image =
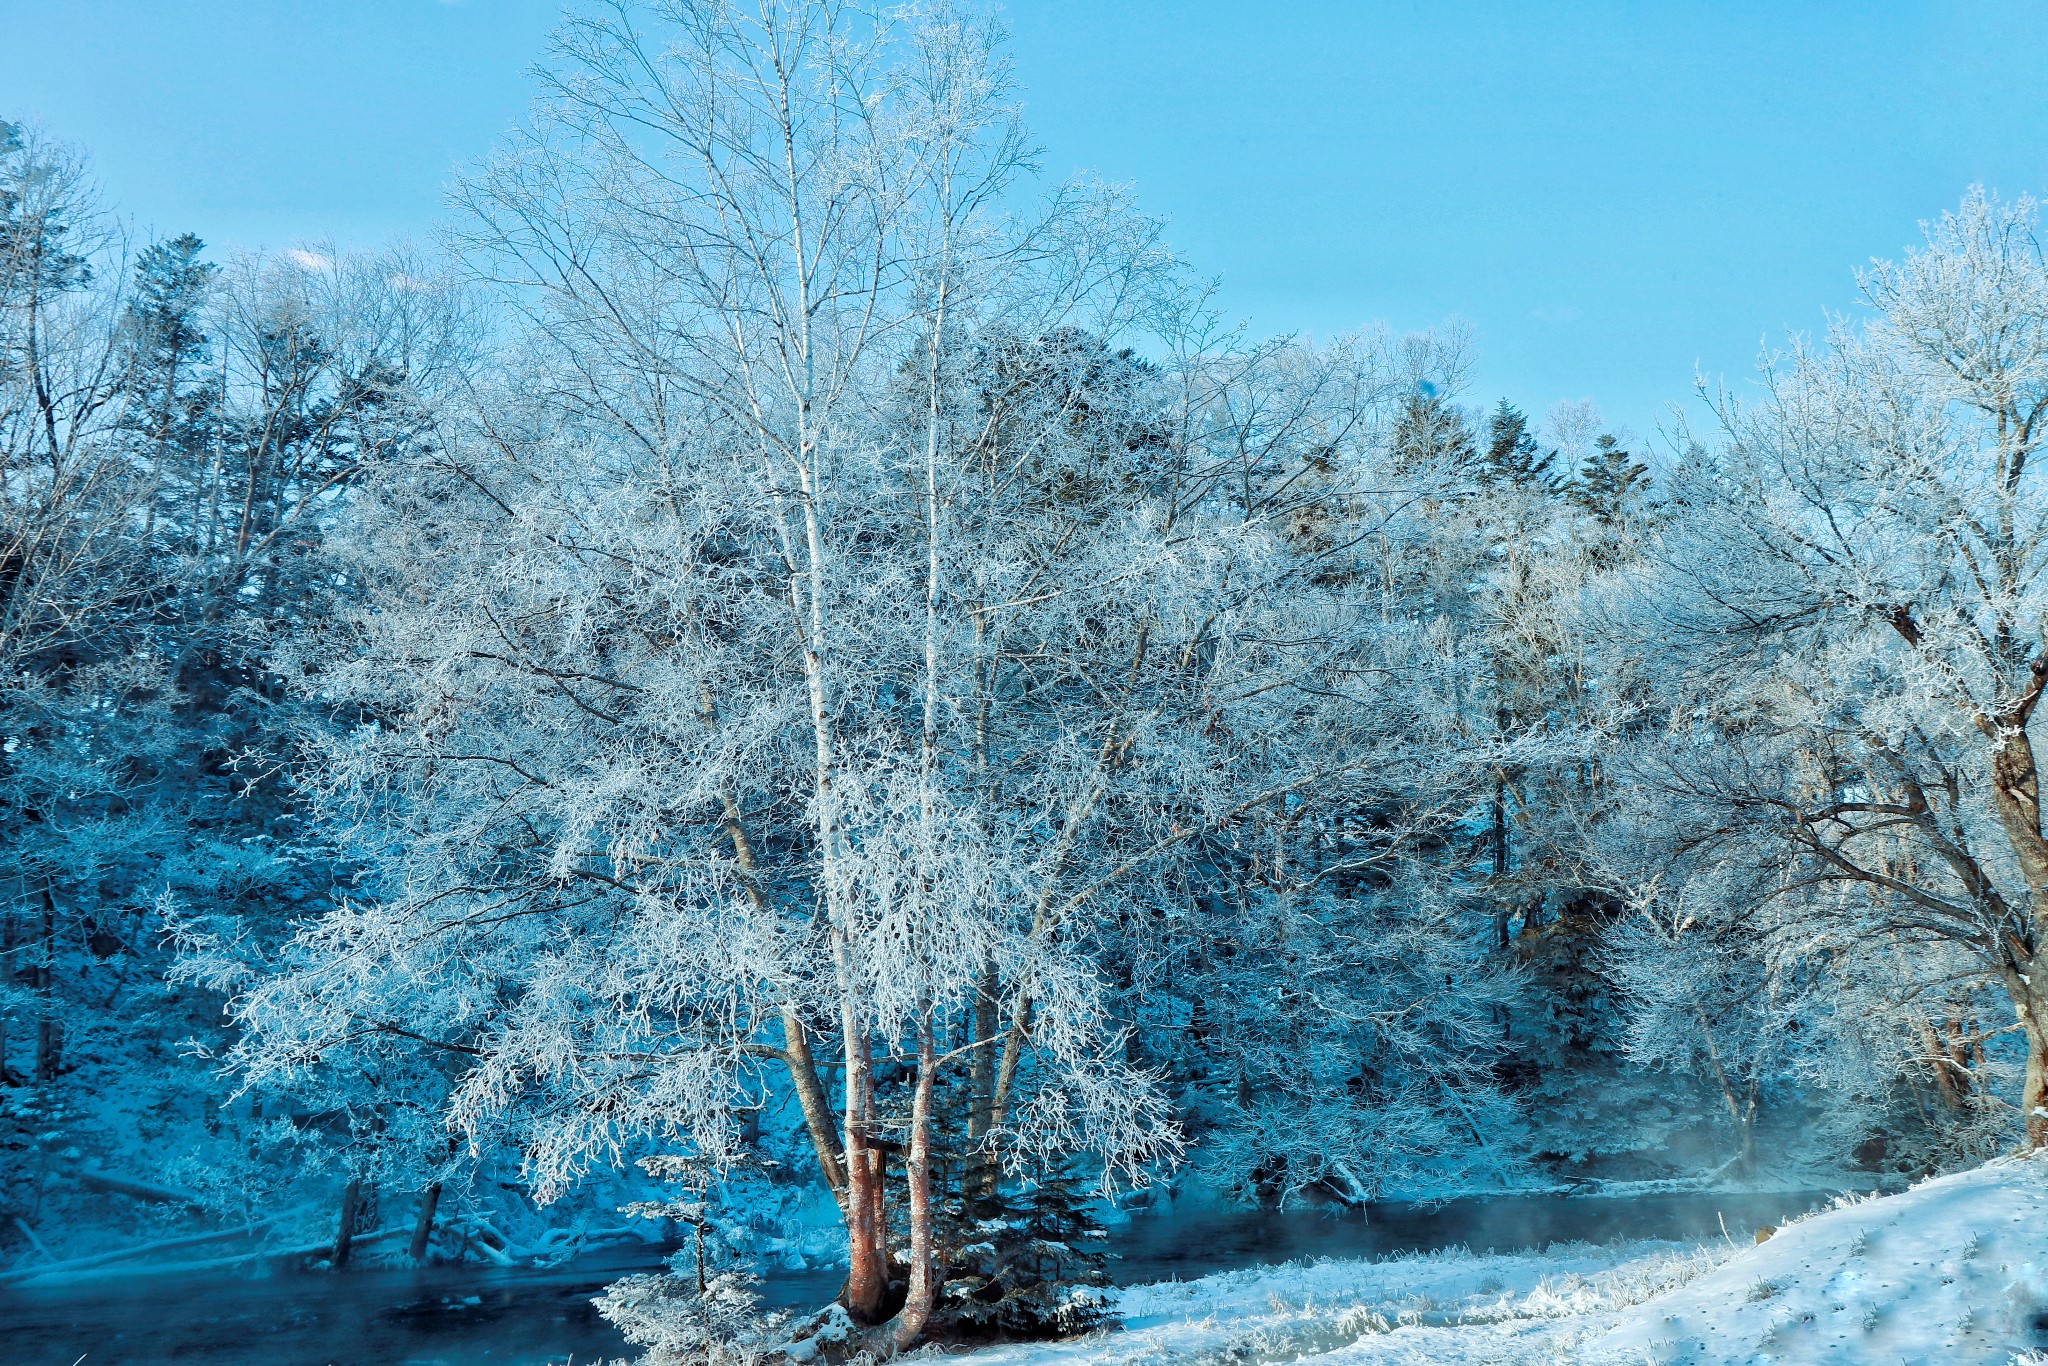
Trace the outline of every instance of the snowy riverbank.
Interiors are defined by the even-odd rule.
[[[1121,1363],[1300,1362],[1420,1366],[1429,1363],[1735,1366],[1769,1362],[1861,1366],[1879,1362],[2001,1366],[2048,1342],[2048,1161],[2012,1160],[1929,1181],[1895,1196],[1851,1201],[1792,1223],[1762,1245],[1642,1243],[1555,1248],[1543,1254],[1491,1255],[1443,1253],[1375,1261],[1331,1261],[1254,1269],[1121,1291],[1124,1330],[1065,1343],[997,1348],[973,1354],[974,1366],[1117,1366]]]

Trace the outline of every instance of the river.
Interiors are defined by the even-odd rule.
[[[621,1274],[653,1268],[657,1252],[631,1246],[549,1270],[452,1266],[247,1276],[148,1276],[0,1290],[0,1357],[9,1366],[454,1366],[588,1366],[632,1352],[590,1306],[589,1297]],[[1137,1212],[1112,1232],[1112,1273],[1120,1283],[1132,1284],[1309,1257],[1364,1257],[1458,1246],[1501,1252],[1543,1247],[1553,1242],[1720,1238],[1724,1228],[1735,1238],[1821,1203],[1823,1193],[1691,1193],[1621,1196],[1491,1196],[1430,1205],[1388,1203],[1350,1212],[1247,1210],[1195,1200]],[[776,1273],[767,1283],[767,1299],[778,1306],[820,1304],[838,1290],[837,1272]]]

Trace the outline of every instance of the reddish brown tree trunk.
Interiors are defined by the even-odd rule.
[[[906,1301],[894,1324],[894,1342],[898,1351],[912,1347],[929,1324],[938,1286],[933,1243],[930,1132],[937,1055],[930,1015],[920,1021],[918,1073],[914,1091],[906,1162],[909,1271]]]
[[[823,1176],[836,1201],[844,1208],[846,1203],[846,1175],[835,1141],[834,1120],[824,1087],[819,1078],[802,1019],[793,1007],[785,1005],[780,1012],[784,1040],[783,1057]]]
[[[2044,838],[2041,822],[2039,769],[2026,729],[2040,684],[2048,675],[2048,660],[2036,659],[2031,669],[2035,686],[2026,703],[1987,729],[1998,740],[1991,759],[1995,808],[2029,892],[2029,943],[2008,943],[2007,985],[2027,1044],[2028,1056],[2021,1106],[2025,1129],[2025,1148],[2031,1152],[2048,1146],[2048,960],[2048,876],[2048,838]]]
[[[872,1085],[867,1047],[851,1004],[843,1008],[845,1040],[844,1142],[846,1183],[845,1216],[848,1240],[849,1271],[843,1296],[845,1308],[858,1323],[879,1322],[888,1282],[886,1262],[875,1252],[885,1236],[878,1172],[868,1138]]]
[[[1931,1023],[1923,1021],[1921,1027],[1922,1041],[1937,1090],[1945,1107],[1953,1113],[1964,1109],[1964,1101],[1950,1062],[1950,1056]]]

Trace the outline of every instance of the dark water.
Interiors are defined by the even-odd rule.
[[[0,1287],[0,1360],[11,1366],[70,1366],[83,1354],[83,1366],[156,1366],[161,1362],[197,1366],[530,1366],[573,1359],[580,1365],[628,1355],[629,1348],[589,1304],[590,1296],[653,1254],[636,1249],[565,1268],[534,1270],[453,1266],[406,1270],[371,1268],[258,1276],[148,1276],[65,1285]]]
[[[12,1366],[148,1366],[564,1366],[588,1366],[629,1355],[629,1348],[589,1305],[590,1296],[627,1271],[653,1268],[660,1255],[650,1248],[621,1248],[552,1271],[457,1267],[285,1274],[261,1278],[143,1276],[62,1286],[0,1288],[0,1363]],[[1122,1284],[1196,1276],[1255,1264],[1317,1256],[1354,1257],[1464,1245],[1476,1251],[1512,1251],[1566,1241],[1719,1238],[1723,1225],[1737,1238],[1824,1201],[1821,1192],[1781,1194],[1684,1194],[1623,1197],[1502,1196],[1425,1206],[1384,1203],[1364,1212],[1252,1211],[1181,1201],[1135,1215],[1112,1235],[1112,1272]],[[771,1305],[817,1305],[837,1293],[837,1272],[774,1273],[765,1287]]]
[[[1697,1241],[1728,1235],[1747,1242],[1759,1225],[1771,1225],[1824,1204],[1830,1193],[1812,1192],[1701,1192],[1607,1197],[1554,1195],[1492,1196],[1430,1204],[1382,1203],[1364,1211],[1252,1210],[1182,1201],[1135,1214],[1114,1236],[1112,1273],[1123,1285],[1195,1277],[1259,1263],[1321,1257],[1352,1258],[1462,1246],[1477,1252],[1510,1252],[1569,1242],[1605,1243],[1641,1239]]]

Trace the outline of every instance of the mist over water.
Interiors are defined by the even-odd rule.
[[[1111,1273],[1121,1285],[1192,1278],[1251,1265],[1308,1258],[1362,1258],[1461,1247],[1477,1252],[1510,1252],[1576,1242],[1599,1243],[1646,1239],[1692,1241],[1730,1237],[1747,1242],[1759,1225],[1773,1225],[1825,1203],[1827,1192],[1688,1192],[1607,1197],[1546,1194],[1473,1197],[1437,1203],[1383,1202],[1361,1209],[1249,1209],[1188,1197],[1137,1213],[1113,1235]]]

